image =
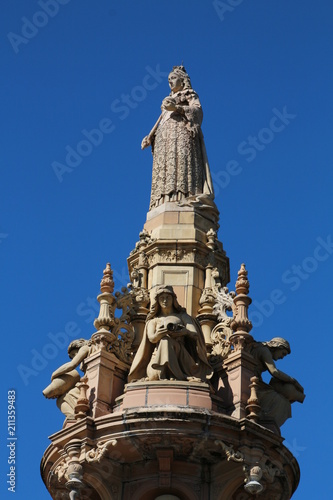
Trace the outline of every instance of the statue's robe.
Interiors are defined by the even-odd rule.
[[[167,335],[155,343],[150,341],[148,331],[148,326],[150,322],[155,320],[155,317],[146,323],[142,340],[134,359],[129,373],[128,380],[130,382],[147,378],[150,380],[160,380],[164,373],[166,378],[172,378],[176,380],[188,380],[192,378],[199,379],[204,382],[212,376],[212,369],[208,362],[204,338],[199,324],[185,312],[177,314],[183,326],[190,324],[194,325],[198,334],[194,339],[188,335],[181,337]]]
[[[197,94],[191,89],[186,89],[171,94],[177,105],[182,107],[184,113],[163,110],[161,120],[154,135],[152,144],[153,160],[152,187],[150,205],[150,209],[162,204],[167,201],[179,201],[189,197],[204,194],[214,199],[213,186],[202,132],[200,127],[203,117],[201,105]]]

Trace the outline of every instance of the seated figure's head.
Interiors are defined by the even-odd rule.
[[[73,359],[81,347],[87,344],[89,342],[85,339],[81,338],[82,339],[77,339],[71,342],[68,347],[68,354],[71,359]]]
[[[288,341],[280,337],[276,337],[267,342],[263,342],[263,344],[267,346],[270,350],[272,354],[273,359],[276,360],[281,359],[286,356],[286,355],[291,353],[290,345]]]
[[[172,286],[164,285],[158,285],[155,290],[155,294],[151,301],[150,311],[147,317],[147,320],[157,316],[161,313],[161,309],[160,298],[167,295],[172,297],[172,305],[175,312],[180,312],[184,310],[180,305],[177,300],[177,298]]]

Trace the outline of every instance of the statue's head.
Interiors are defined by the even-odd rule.
[[[173,309],[177,312],[185,310],[180,305],[177,300],[177,298],[172,286],[166,285],[160,285],[156,287],[154,296],[152,300],[151,299],[151,304],[150,311],[147,317],[147,320],[159,315],[161,311],[160,299],[163,295],[172,297],[172,301]]]
[[[71,342],[68,347],[68,354],[71,359],[74,357],[81,347],[87,344],[89,342],[85,339],[81,338],[82,339],[77,339]]]
[[[192,88],[189,75],[187,73],[185,67],[181,65],[182,66],[174,66],[172,71],[170,73],[168,79],[170,87],[172,92],[176,92],[180,90]]]
[[[267,342],[263,342],[263,344],[267,346],[270,350],[274,359],[277,360],[277,359],[281,359],[286,356],[286,355],[291,353],[290,345],[288,341],[280,337],[276,337]]]

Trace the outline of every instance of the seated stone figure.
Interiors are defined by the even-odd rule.
[[[52,383],[43,390],[43,395],[47,398],[57,398],[57,405],[61,412],[68,417],[73,417],[75,406],[79,396],[79,389],[76,384],[80,381],[80,374],[76,369],[90,353],[91,347],[91,342],[84,339],[80,339],[72,341],[68,348],[68,354],[71,359],[71,361],[61,366],[53,372],[51,377]]]
[[[259,385],[259,401],[261,408],[263,417],[274,420],[279,427],[284,423],[286,419],[291,417],[291,403],[296,401],[303,403],[305,396],[303,388],[296,379],[277,369],[274,361],[281,359],[291,352],[289,342],[282,338],[277,337],[268,342],[253,342],[251,349],[251,353],[257,362],[257,375],[261,381]],[[268,371],[272,377],[268,385],[262,381],[261,375],[264,371]]]
[[[147,317],[143,338],[132,364],[128,378],[129,382],[140,380],[162,380],[205,381],[212,376],[212,369],[208,362],[204,338],[200,326],[179,304],[171,286],[159,286],[156,290],[156,296],[152,302],[150,312]]]

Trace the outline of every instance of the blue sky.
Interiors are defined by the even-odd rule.
[[[291,342],[292,354],[278,363],[280,368],[301,381],[307,395],[305,403],[293,405],[293,418],[282,427],[282,434],[301,465],[301,481],[294,500],[331,499],[330,468],[330,426],[332,410],[329,312],[332,308],[333,234],[332,221],[333,7],[330,1],[242,1],[208,2],[192,0],[128,1],[18,0],[3,2],[0,23],[2,69],[0,83],[2,97],[0,214],[1,328],[4,345],[1,392],[0,498],[10,498],[6,483],[8,449],[4,446],[7,435],[7,390],[15,390],[17,406],[17,476],[16,499],[50,498],[39,476],[39,462],[49,442],[47,436],[61,428],[63,419],[54,402],[43,399],[42,390],[48,384],[52,371],[68,359],[66,349],[53,341],[61,331],[88,338],[94,332],[93,321],[97,314],[96,297],[105,262],[111,261],[118,290],[128,282],[126,259],[143,227],[149,203],[152,160],[148,150],[140,151],[140,143],[157,119],[161,102],[168,92],[167,75],[172,66],[184,62],[204,109],[203,130],[221,217],[219,234],[231,263],[231,290],[241,263],[246,262],[251,285],[253,334],[259,341],[282,335]]]

